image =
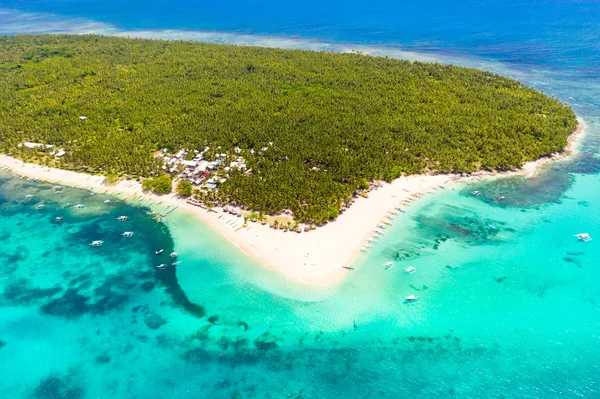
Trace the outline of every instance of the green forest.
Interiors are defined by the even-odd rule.
[[[273,214],[289,208],[298,221],[323,222],[336,215],[342,203],[367,182],[380,179],[390,181],[402,175],[447,172],[460,173],[481,170],[507,170],[563,149],[578,122],[571,108],[512,79],[475,69],[354,54],[261,48],[192,42],[135,39],[89,35],[26,35],[0,38],[0,152],[29,161],[85,172],[126,177],[157,177],[164,173],[161,162],[151,155],[158,149],[199,151],[207,146],[229,154],[239,147],[252,173],[231,172],[228,180],[209,196],[222,202],[236,202],[256,211]],[[20,146],[25,141],[53,145],[66,151],[60,159],[47,152]]]

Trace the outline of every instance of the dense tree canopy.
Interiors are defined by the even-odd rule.
[[[145,179],[142,184],[143,189],[146,191],[151,191],[157,194],[161,195],[170,193],[172,190],[172,179],[166,175],[161,176],[152,178]]]
[[[148,177],[161,171],[160,164],[151,154],[159,148],[196,150],[209,146],[230,154],[235,147],[241,148],[252,174],[233,173],[219,189],[220,198],[236,201],[265,213],[291,209],[299,220],[325,220],[339,209],[339,203],[372,179],[391,180],[403,174],[430,172],[467,172],[482,169],[508,169],[561,150],[577,123],[572,109],[516,81],[484,71],[446,65],[412,62],[359,55],[197,43],[87,36],[36,35],[0,37],[0,151],[38,162],[51,162],[70,169]],[[24,140],[52,144],[65,149],[66,155],[59,160],[19,146]]]
[[[188,181],[184,180],[180,180],[177,186],[177,192],[182,195],[187,196],[191,196],[193,192],[193,184]]]

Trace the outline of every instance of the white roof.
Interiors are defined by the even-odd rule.
[[[41,143],[24,142],[22,145],[28,148],[41,148],[39,147],[51,148],[55,146],[51,145],[45,145]]]
[[[207,169],[210,164],[211,163],[205,160],[203,160],[199,162],[197,166],[197,170],[198,170],[202,171]]]

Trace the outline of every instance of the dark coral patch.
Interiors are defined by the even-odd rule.
[[[82,389],[78,387],[73,387],[63,379],[55,377],[48,377],[40,382],[34,391],[32,397],[39,399],[80,399],[84,397],[84,393]]]
[[[2,296],[7,302],[13,305],[21,306],[28,305],[36,301],[50,297],[51,297],[63,290],[59,287],[47,288],[29,288],[26,280],[19,280],[18,282],[8,286],[5,289]]]
[[[89,297],[80,294],[74,289],[67,289],[61,298],[57,298],[46,304],[41,307],[41,311],[46,314],[47,314],[69,318],[73,318],[78,317],[86,313],[90,310]]]

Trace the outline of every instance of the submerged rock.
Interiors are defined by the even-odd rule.
[[[158,329],[165,324],[168,323],[168,320],[158,314],[152,313],[144,318],[144,322],[149,328],[154,330]]]
[[[63,378],[53,377],[48,377],[40,382],[33,393],[33,398],[44,399],[54,399],[58,398],[63,399],[80,399],[84,397],[84,391],[78,387],[72,387],[70,383]]]

